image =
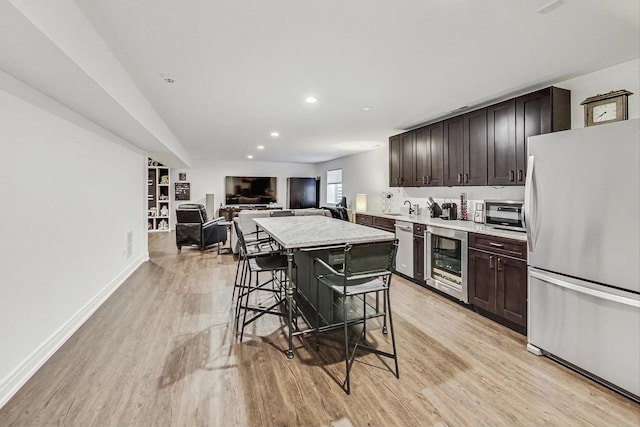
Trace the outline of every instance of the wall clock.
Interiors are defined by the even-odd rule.
[[[604,94],[600,94],[586,99],[580,104],[584,106],[585,127],[614,122],[628,119],[628,96],[633,94],[626,90],[618,90]]]

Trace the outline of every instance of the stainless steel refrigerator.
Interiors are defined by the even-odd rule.
[[[531,137],[528,140],[528,161],[524,209],[528,243],[528,349],[534,353],[547,355],[580,371],[636,400],[640,399],[640,126],[639,119]]]

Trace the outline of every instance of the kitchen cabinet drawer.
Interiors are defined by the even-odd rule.
[[[469,247],[472,248],[487,251],[520,259],[526,260],[527,254],[527,249],[526,242],[505,238],[480,234],[469,233]]]
[[[386,231],[395,232],[395,220],[371,215],[357,213],[356,216],[356,223],[358,224],[376,228]]]
[[[356,223],[362,225],[369,226],[373,226],[373,217],[369,215],[357,213],[356,216]]]
[[[373,227],[387,231],[394,232],[395,232],[395,220],[387,218],[378,217],[374,216],[373,219]]]

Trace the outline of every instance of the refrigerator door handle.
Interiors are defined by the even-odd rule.
[[[536,271],[530,270],[529,275],[543,281],[584,294],[590,295],[602,299],[638,308],[640,308],[640,300],[636,300],[617,295],[611,294],[593,289],[585,287],[555,278]]]
[[[534,203],[533,190],[534,162],[534,156],[528,156],[528,166],[529,170],[526,176],[523,212],[523,222],[526,231],[528,247],[530,252],[534,252],[533,231],[533,223],[531,215],[532,209],[532,204]]]

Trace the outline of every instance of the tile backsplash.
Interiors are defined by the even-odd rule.
[[[461,218],[460,193],[465,193],[467,197],[467,220],[473,221],[476,203],[484,203],[484,200],[524,200],[524,186],[514,186],[512,187],[439,187],[429,188],[425,187],[419,188],[390,188],[385,190],[392,195],[391,211],[408,214],[409,208],[404,202],[408,200],[412,205],[419,204],[419,214],[428,214],[427,201],[430,195],[439,206],[447,202],[457,204],[458,218]],[[381,206],[378,195],[374,197],[368,196],[369,206],[368,210],[372,212],[381,211]]]

